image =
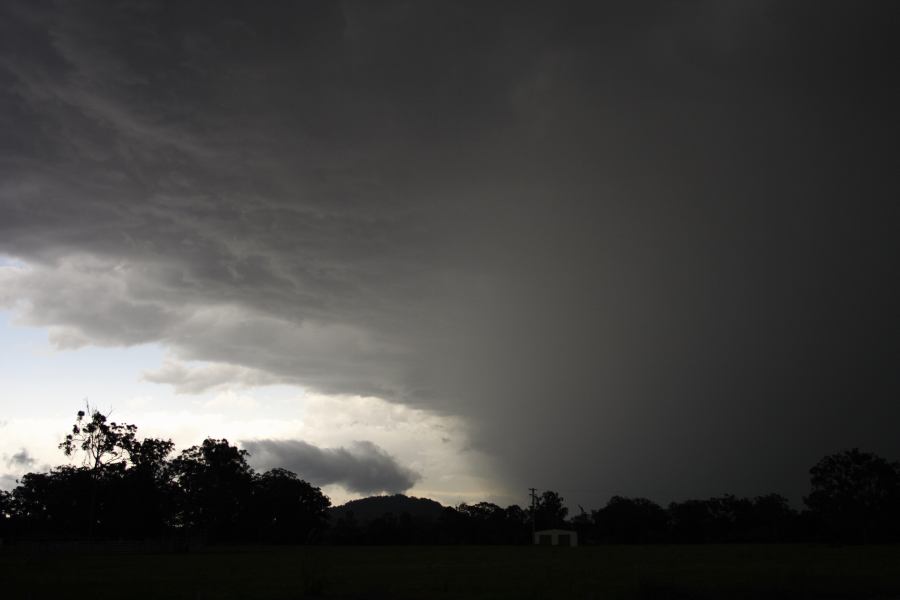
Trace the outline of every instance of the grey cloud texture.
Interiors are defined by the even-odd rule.
[[[336,484],[353,493],[365,494],[390,493],[402,493],[412,487],[420,478],[420,474],[399,464],[395,458],[371,441],[358,441],[348,447],[320,448],[300,440],[264,440],[243,440],[240,445],[249,452],[251,463],[259,469],[285,468],[296,473],[302,478],[318,486]]]
[[[367,394],[467,419],[473,444],[498,459],[497,480],[512,490],[554,486],[572,500],[595,506],[611,493],[644,494],[663,501],[688,494],[802,492],[807,468],[826,452],[858,444],[897,457],[897,357],[900,345],[896,190],[897,80],[885,58],[897,54],[890,4],[821,2],[431,3],[310,2],[256,5],[239,2],[20,2],[3,2],[0,22],[0,251],[27,264],[0,266],[0,307],[13,308],[24,322],[47,327],[58,346],[164,344],[175,358],[145,376],[189,394],[214,389],[227,379],[247,386],[287,382],[330,393]]]
[[[34,458],[30,456],[29,452],[24,447],[19,451],[9,456],[5,456],[7,467],[21,469],[29,469],[37,462]]]
[[[198,366],[187,365],[174,361],[168,361],[158,369],[145,372],[142,377],[149,382],[172,385],[178,394],[198,394],[228,386],[235,386],[249,388],[264,386],[279,382],[279,379],[265,372],[227,364],[217,364]]]
[[[9,469],[14,473],[8,473],[0,474],[0,490],[5,490],[10,491],[16,487],[17,481],[21,475],[34,469],[37,461],[26,448],[22,448],[18,451],[10,455],[3,454],[3,458],[7,469]],[[0,427],[4,426],[6,422],[0,421]],[[45,465],[41,470],[46,470],[50,468]]]

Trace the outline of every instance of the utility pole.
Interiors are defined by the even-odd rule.
[[[536,492],[536,488],[531,487],[533,488],[529,488],[531,500],[531,509],[532,531],[532,545],[534,542],[534,538],[536,531],[536,503],[537,499]]]

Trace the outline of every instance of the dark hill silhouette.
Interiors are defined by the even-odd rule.
[[[401,493],[390,496],[374,496],[350,501],[342,505],[330,508],[328,512],[332,522],[347,516],[352,512],[353,518],[361,524],[372,521],[390,513],[396,516],[407,514],[415,520],[437,520],[446,508],[442,504],[430,499],[405,496]]]

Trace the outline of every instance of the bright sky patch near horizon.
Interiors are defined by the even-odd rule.
[[[16,478],[29,471],[42,471],[60,464],[70,464],[57,447],[74,421],[74,414],[88,402],[121,422],[138,424],[140,436],[170,438],[180,451],[209,437],[223,437],[243,446],[260,439],[302,439],[323,448],[350,448],[362,439],[407,456],[409,468],[431,473],[431,477],[417,477],[407,487],[356,490],[326,479],[318,482],[336,505],[369,494],[401,491],[436,499],[447,504],[491,498],[504,501],[502,491],[484,487],[490,483],[473,476],[457,455],[467,442],[459,423],[391,405],[375,397],[324,397],[293,386],[275,385],[248,389],[226,385],[209,392],[181,397],[171,387],[147,382],[143,375],[166,360],[165,350],[152,344],[127,349],[87,348],[76,350],[56,350],[47,342],[46,331],[15,325],[9,313],[0,313],[0,375],[4,413],[0,423],[0,489],[12,489]],[[263,469],[276,466],[251,454],[251,465]],[[72,390],[91,392],[78,398]]]

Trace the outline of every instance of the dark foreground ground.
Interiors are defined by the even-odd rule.
[[[259,547],[212,548],[184,554],[135,553],[133,549],[116,553],[70,548],[6,548],[0,555],[0,597],[12,599],[47,598],[112,598],[127,600],[138,598],[228,599],[247,598],[350,598],[361,599],[414,598],[644,598],[672,599],[693,598],[892,598],[900,599],[900,546],[702,545],[694,546],[611,546],[568,548],[526,547]]]

